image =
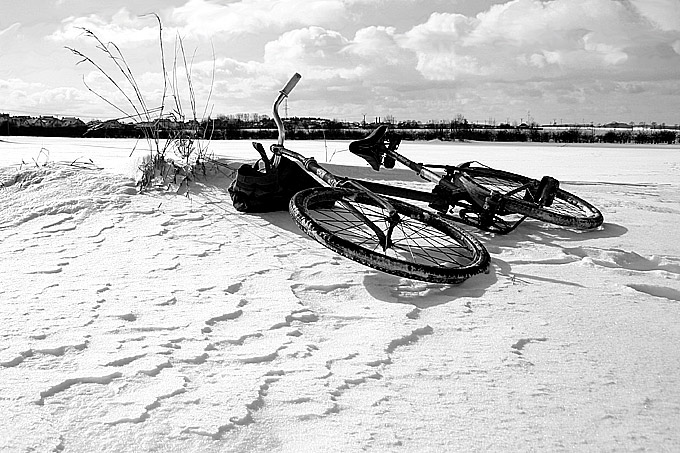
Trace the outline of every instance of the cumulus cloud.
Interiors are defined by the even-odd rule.
[[[427,79],[440,80],[479,77],[518,79],[588,73],[613,69],[626,63],[632,53],[649,38],[650,31],[642,19],[622,3],[611,0],[557,0],[546,2],[535,0],[517,0],[496,5],[474,17],[466,17],[459,14],[432,14],[427,22],[416,26],[404,34],[401,45],[412,50],[418,55],[418,68]]]
[[[195,89],[202,94],[209,92],[212,84],[216,112],[268,110],[272,95],[293,72],[301,72],[304,80],[294,95],[313,114],[370,111],[398,114],[419,111],[421,117],[434,117],[463,108],[476,110],[484,116],[511,108],[525,109],[526,103],[545,103],[547,109],[559,104],[585,106],[589,101],[613,92],[633,96],[651,95],[655,83],[670,92],[679,90],[677,75],[680,68],[680,17],[678,0],[516,0],[502,1],[396,0],[388,4],[383,0],[176,0],[157,11],[163,21],[167,61],[172,61],[172,38],[182,36],[189,56]],[[102,13],[65,18],[49,36],[53,43],[68,43],[81,38],[79,27],[91,29],[104,40],[117,43],[144,85],[153,92],[159,80],[158,29],[153,16],[137,17],[133,3],[111,16]],[[8,37],[20,24],[14,24],[0,33]]]
[[[640,108],[641,101],[635,99],[644,92],[638,87],[645,86],[644,95],[651,99],[664,99],[661,91],[654,89],[654,83],[633,83],[637,81],[667,81],[678,88],[677,75],[680,65],[673,43],[680,37],[677,33],[660,30],[629,3],[606,0],[556,0],[548,2],[517,0],[494,6],[472,17],[440,14],[406,33],[404,44],[418,54],[418,69],[429,80],[453,80],[461,83],[457,89],[462,93],[474,90],[483,95],[479,104],[489,109],[489,116],[514,108],[534,109],[538,106],[558,117],[570,115],[579,110],[584,118],[595,114],[598,109],[614,114],[618,110],[602,105],[610,102],[627,113]],[[427,32],[434,33],[437,39],[425,39]],[[448,34],[450,41],[442,38],[441,34]],[[430,44],[444,41],[436,46]]]
[[[284,66],[302,69],[315,70],[322,72],[327,69],[342,70],[344,65],[339,59],[340,52],[348,43],[347,39],[337,32],[316,26],[286,32],[276,40],[266,44],[264,62],[273,66]]]
[[[5,107],[10,110],[16,109],[20,112],[28,111],[43,114],[76,115],[85,110],[79,110],[77,106],[82,106],[91,99],[83,90],[71,87],[52,87],[43,83],[29,82],[16,78],[11,79],[0,79],[0,96],[3,100]]]
[[[680,31],[680,2],[676,0],[630,0],[639,13],[660,29],[664,31]]]
[[[110,19],[94,14],[78,17],[69,17],[63,20],[60,27],[46,38],[58,42],[69,42],[84,38],[83,29],[87,29],[93,32],[105,42],[114,42],[119,45],[157,40],[159,35],[157,21],[151,16],[140,16],[132,15],[129,10],[123,8],[113,15]]]
[[[19,78],[12,78],[8,79],[0,79],[0,89],[5,89],[9,91],[26,91],[40,89],[44,89],[45,85],[41,83],[29,82]]]
[[[493,6],[473,16],[456,13],[434,12],[422,22],[400,32],[393,26],[370,25],[358,28],[353,36],[344,35],[333,25],[353,11],[349,2],[334,2],[333,17],[321,15],[309,21],[309,16],[295,17],[280,14],[275,17],[246,15],[243,23],[234,29],[249,29],[248,20],[256,20],[259,27],[286,27],[290,29],[265,45],[263,60],[255,64],[259,73],[258,80],[285,79],[286,75],[295,71],[303,73],[308,97],[315,95],[327,102],[360,103],[368,99],[382,108],[399,108],[408,104],[403,98],[411,93],[421,96],[420,105],[437,107],[441,104],[468,106],[483,100],[488,106],[491,98],[474,92],[487,89],[506,105],[514,104],[514,96],[576,104],[587,103],[588,96],[580,84],[613,77],[625,80],[674,77],[679,63],[668,58],[667,52],[678,55],[680,37],[650,21],[651,8],[644,14],[635,5],[614,0],[515,0]],[[613,83],[606,90],[636,93],[623,85]],[[513,87],[511,97],[499,87],[508,89],[513,81],[526,84]],[[254,0],[240,3],[262,7],[262,2]],[[603,94],[602,88],[593,87],[591,92]],[[297,2],[287,2],[293,11]],[[525,90],[528,83],[533,84],[530,91]],[[561,80],[569,82],[560,88]],[[308,22],[314,25],[297,27]]]
[[[348,44],[344,50],[347,52],[372,61],[391,64],[395,64],[400,62],[400,58],[401,50],[395,41],[396,31],[394,27],[374,26],[370,26],[357,31],[352,42]]]
[[[0,37],[3,37],[3,35],[7,35],[8,36],[13,34],[17,32],[21,26],[21,24],[19,23],[15,23],[11,25],[4,29],[0,30]]]
[[[189,0],[185,5],[174,9],[171,15],[171,21],[187,33],[213,37],[217,34],[232,34],[251,33],[256,34],[271,28],[297,27],[310,25],[323,26],[338,24],[347,14],[345,2],[338,0],[245,0],[223,4],[218,3],[207,0]]]

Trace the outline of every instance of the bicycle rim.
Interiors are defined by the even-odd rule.
[[[383,251],[375,232],[360,218],[343,204],[349,203],[384,231],[388,224],[386,210],[365,193],[350,189],[325,187],[306,189],[296,194],[290,201],[290,213],[301,230],[323,245],[343,256],[370,267],[390,274],[428,282],[443,283],[459,283],[476,274],[486,271],[490,260],[488,252],[476,238],[442,218],[410,204],[384,197],[398,212],[400,220],[392,232],[392,245]]]
[[[523,215],[558,225],[584,229],[591,229],[600,226],[604,220],[600,211],[589,203],[575,195],[558,188],[554,200],[550,206],[543,206],[532,201],[531,193],[527,190],[517,190],[526,185],[532,188],[536,188],[540,182],[529,177],[490,168],[476,167],[462,169],[458,180],[465,188],[475,202],[481,206],[492,191],[503,195],[503,207],[506,211]]]

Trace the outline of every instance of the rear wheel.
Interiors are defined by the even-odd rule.
[[[500,195],[500,204],[506,212],[519,214],[558,225],[586,229],[596,228],[602,224],[603,217],[599,210],[586,201],[562,189],[556,189],[548,204],[544,204],[536,194],[541,182],[531,178],[516,174],[484,167],[461,168],[456,182],[463,186],[477,205],[483,206],[488,200],[492,193],[496,196]]]
[[[375,232],[357,213],[361,213],[383,232],[390,229],[387,210],[365,193],[351,189],[322,187],[303,190],[295,195],[290,201],[290,212],[297,225],[309,236],[339,254],[362,264],[387,273],[422,281],[441,283],[460,283],[471,276],[485,271],[488,267],[490,259],[485,247],[473,236],[437,215],[415,206],[397,200],[384,197],[397,211],[399,220],[391,231],[391,241],[385,250]]]

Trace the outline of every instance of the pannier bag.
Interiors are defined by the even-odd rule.
[[[321,185],[316,180],[297,164],[284,156],[280,156],[280,160],[277,166],[270,165],[265,156],[254,164],[243,164],[237,171],[236,177],[227,190],[237,211],[251,213],[257,213],[288,210],[288,204],[294,194],[304,189]]]

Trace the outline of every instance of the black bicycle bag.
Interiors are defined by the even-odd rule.
[[[264,165],[264,161],[260,160],[253,164],[244,164],[238,168],[236,177],[230,185],[228,191],[235,209],[240,212],[257,213],[288,210],[289,201],[295,193],[307,188],[321,186],[316,180],[297,164],[284,156],[280,156],[278,165]]]

